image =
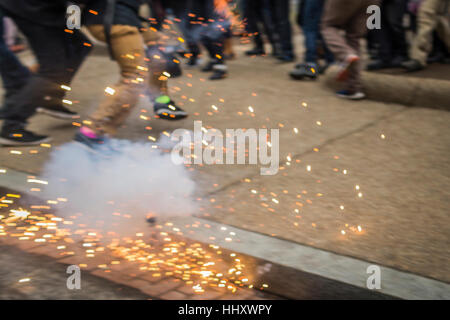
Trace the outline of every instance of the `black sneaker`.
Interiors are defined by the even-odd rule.
[[[28,146],[37,145],[51,141],[51,138],[47,136],[34,134],[33,132],[28,131],[24,129],[24,124],[13,124],[9,125],[5,123],[2,128],[0,135],[0,144],[6,146]]]
[[[175,102],[171,100],[167,103],[154,102],[154,113],[162,119],[169,120],[180,120],[185,118],[189,115],[188,114],[174,103]]]
[[[59,119],[68,119],[72,120],[81,118],[79,114],[75,112],[70,110],[62,105],[57,105],[59,106],[53,106],[39,107],[35,110],[39,113],[45,114]]]
[[[413,60],[409,60],[402,63],[401,66],[408,72],[413,72],[421,70],[425,68],[425,66],[424,66],[417,60],[411,59]]]
[[[296,80],[302,80],[305,78],[315,80],[317,77],[318,68],[316,64],[312,63],[306,63],[304,64],[298,65],[289,73],[291,77],[292,78]]]
[[[198,62],[198,60],[197,56],[191,55],[188,59],[187,63],[185,64],[188,66],[196,66]]]
[[[379,60],[375,60],[367,65],[367,70],[370,71],[386,69],[390,68],[393,66],[387,61]]]
[[[209,72],[213,70],[214,65],[218,64],[217,63],[217,61],[212,61],[214,60],[210,61],[205,65],[204,66],[201,70],[203,72]]]
[[[211,80],[217,80],[224,79],[227,75],[227,66],[223,64],[215,64],[213,67],[213,72],[211,76],[208,78]]]
[[[154,226],[156,223],[156,218],[154,217],[148,217],[150,218],[146,218],[146,222],[150,224],[152,226]]]
[[[287,63],[295,61],[295,56],[293,54],[289,53],[282,53],[277,56],[277,58],[278,60],[283,63]]]
[[[252,56],[265,55],[265,53],[264,49],[259,47],[256,47],[250,50],[245,51],[245,54],[248,56]]]

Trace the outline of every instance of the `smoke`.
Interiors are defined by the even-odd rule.
[[[156,216],[156,220],[167,217],[191,215],[196,209],[196,205],[193,199],[195,185],[184,165],[177,165],[172,162],[170,151],[163,149],[169,147],[169,142],[160,140],[155,144],[113,139],[106,143],[99,154],[94,153],[76,142],[65,144],[53,152],[50,160],[44,168],[44,178],[49,182],[44,191],[45,199],[58,201],[55,207],[58,211],[58,215],[74,222],[74,226],[114,233],[123,236],[145,231],[149,228],[145,220],[148,215]]]

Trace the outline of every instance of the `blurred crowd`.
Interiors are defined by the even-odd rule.
[[[293,62],[297,60],[295,46],[304,46],[303,61],[295,65],[289,75],[296,80],[315,79],[332,64],[339,66],[336,79],[342,83],[342,89],[336,94],[343,98],[357,100],[365,97],[360,73],[364,66],[370,71],[396,67],[411,72],[423,69],[430,62],[449,63],[450,41],[450,0],[178,0],[80,0],[76,1],[54,0],[0,0],[1,33],[0,44],[0,71],[5,92],[0,118],[4,120],[0,134],[0,145],[32,145],[49,141],[49,137],[33,133],[26,129],[28,119],[37,112],[64,119],[76,119],[81,117],[71,109],[64,98],[75,75],[96,42],[106,43],[110,57],[119,65],[120,80],[116,85],[105,90],[105,97],[93,113],[83,123],[74,139],[93,150],[104,143],[126,119],[142,92],[148,96],[156,117],[167,120],[184,119],[188,114],[178,106],[169,95],[167,87],[168,80],[181,74],[181,66],[194,67],[204,61],[201,66],[202,71],[210,73],[209,80],[221,80],[229,75],[227,61],[237,57],[233,48],[233,36],[253,45],[244,53],[249,56],[267,56],[267,48],[271,48],[269,55],[281,63]],[[22,64],[15,54],[24,48],[23,37],[37,59],[37,65],[31,68]],[[293,42],[294,27],[290,21],[296,21],[303,34],[303,44]],[[163,33],[177,33],[178,44],[169,46]],[[362,64],[363,52],[367,52],[370,62]],[[68,28],[69,22],[83,27]],[[77,9],[82,14],[77,22]]]

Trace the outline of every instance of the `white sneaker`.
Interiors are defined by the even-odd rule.
[[[336,93],[338,97],[351,100],[361,100],[367,97],[366,96],[363,92],[360,91],[354,92],[353,93],[346,90],[344,90]]]

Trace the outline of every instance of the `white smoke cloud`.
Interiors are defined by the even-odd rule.
[[[176,165],[172,162],[170,152],[164,152],[160,145],[168,146],[168,142],[164,141],[154,144],[121,140],[112,140],[104,146],[105,153],[95,154],[76,142],[66,144],[54,151],[49,162],[44,167],[44,178],[49,182],[44,191],[45,199],[54,200],[64,197],[68,202],[59,201],[56,207],[58,215],[67,218],[76,216],[75,225],[85,224],[87,228],[101,230],[105,232],[112,231],[121,235],[130,235],[136,232],[142,232],[149,228],[145,220],[146,216],[150,214],[159,218],[190,215],[196,211],[196,205],[193,199],[195,184],[186,168],[182,165]]]

